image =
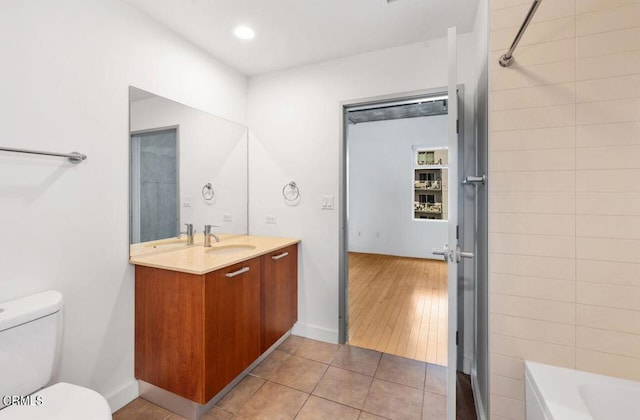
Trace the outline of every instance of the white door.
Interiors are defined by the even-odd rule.
[[[458,242],[458,235],[459,205],[458,194],[460,183],[458,165],[459,150],[458,127],[457,63],[457,36],[456,27],[448,29],[448,138],[449,154],[448,177],[448,243],[443,245],[443,250],[434,250],[434,254],[443,256],[448,265],[448,356],[447,361],[448,365],[447,382],[447,419],[456,420],[456,383],[457,361],[457,316],[458,286],[458,264],[463,257],[471,257],[472,254],[461,252]]]

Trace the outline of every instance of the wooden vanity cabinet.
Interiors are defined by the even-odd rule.
[[[260,292],[261,261],[259,257],[206,275],[205,294],[206,305],[205,310],[205,402],[213,397],[257,359],[261,355],[260,344],[261,315],[260,310]],[[248,267],[249,271],[244,272]]]
[[[135,377],[141,380],[200,404],[205,404],[238,376],[297,322],[297,267],[298,245],[294,244],[228,267],[200,275],[138,265],[135,269]]]
[[[260,356],[261,350],[260,334],[261,330],[261,258],[257,257],[204,275],[198,275],[141,266],[136,266],[135,298],[135,376],[139,379],[201,404],[206,403]]]
[[[262,299],[261,303],[262,315],[261,352],[265,351],[270,347],[281,337],[290,330],[297,320],[297,283],[298,275],[297,271],[298,251],[298,245],[296,244],[275,251],[262,256],[262,277],[261,281]]]

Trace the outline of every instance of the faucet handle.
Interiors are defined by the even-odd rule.
[[[193,227],[193,224],[189,223],[185,223],[184,225],[186,226],[186,231],[182,232],[179,232],[177,238],[180,238],[182,234],[185,234],[192,237],[195,231]]]
[[[213,237],[214,238],[216,242],[220,242],[220,238],[215,234],[211,232],[211,228],[214,227],[220,227],[216,225],[205,225],[204,228],[205,243],[204,244],[205,247],[211,247],[211,237]]]

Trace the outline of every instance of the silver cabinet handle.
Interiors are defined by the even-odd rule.
[[[234,272],[224,274],[229,278],[237,276],[244,273],[248,272],[251,269],[248,267],[243,267],[243,268]]]
[[[285,257],[289,255],[289,253],[287,252],[282,252],[284,253],[274,256],[270,257],[274,260],[278,260]]]

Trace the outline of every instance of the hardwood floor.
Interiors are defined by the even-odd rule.
[[[447,265],[441,261],[373,254],[349,253],[349,344],[439,365],[447,365]]]

